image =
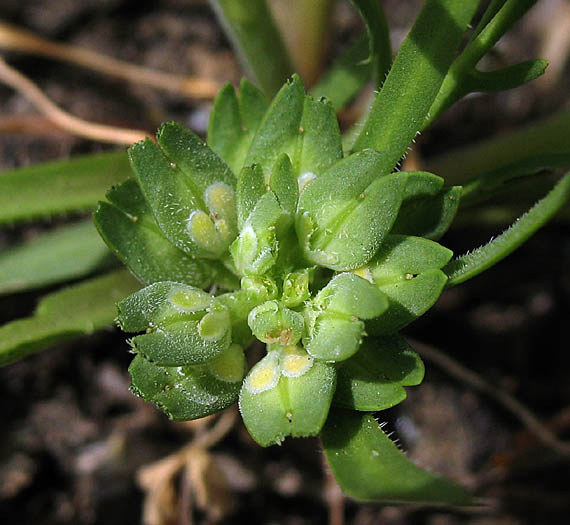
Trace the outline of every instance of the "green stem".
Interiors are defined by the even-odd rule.
[[[470,181],[487,174],[523,162],[532,162],[544,155],[570,155],[570,107],[553,115],[514,132],[446,153],[427,162],[427,169],[445,178],[447,184],[459,184]]]
[[[500,2],[493,2],[489,7],[477,29],[475,35],[449,69],[436,98],[426,117],[423,128],[429,126],[446,110],[455,102],[471,91],[479,90],[482,86],[474,86],[471,76],[476,65],[481,59],[496,43],[505,32],[535,4],[537,0],[508,0],[498,9]]]
[[[410,33],[402,45],[381,90],[376,96],[368,118],[354,145],[354,151],[373,148],[383,153],[383,161],[378,172],[391,172],[405,152],[420,129],[446,75],[464,35],[465,30],[476,11],[479,2],[474,0],[427,0]]]
[[[448,275],[448,281],[445,287],[452,287],[474,277],[496,264],[520,246],[551,218],[561,207],[565,205],[570,197],[570,173],[568,173],[547,195],[525,214],[518,219],[512,226],[487,244],[460,257],[454,259],[443,268],[444,272]]]
[[[280,33],[265,0],[211,0],[212,5],[229,38],[232,42],[241,60],[243,66],[249,74],[253,76],[268,97],[272,97],[280,88],[284,82],[293,72],[293,67]]]

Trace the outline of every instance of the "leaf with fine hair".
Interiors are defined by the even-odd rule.
[[[100,238],[91,221],[87,220],[79,223],[67,225],[38,235],[32,240],[24,244],[0,252],[0,294],[19,292],[53,284],[82,277],[101,269],[114,265],[116,261]]]
[[[368,148],[373,148],[383,153],[379,169],[386,173],[392,171],[420,130],[462,40],[466,29],[477,9],[479,2],[475,0],[427,0],[407,37],[402,44],[389,73],[380,91],[376,96],[367,120],[354,145],[353,150],[358,151]]]
[[[248,150],[267,109],[268,105],[266,98],[251,82],[244,78],[240,84],[239,98],[236,94],[231,84],[226,84],[216,97],[209,121],[207,143],[228,165],[237,176],[244,165]]]
[[[45,296],[40,302],[35,312],[32,316],[10,322],[0,327],[0,366],[4,366],[57,342],[90,334],[113,323],[116,313],[115,302],[140,288],[140,284],[125,270],[119,270],[100,277],[96,277]]]
[[[376,84],[380,86],[383,82],[386,75],[390,68],[392,57],[390,34],[387,20],[381,4],[375,0],[352,0],[352,2],[357,8],[366,25],[369,38],[369,55],[368,59],[372,64]]]
[[[329,418],[321,434],[321,439],[328,464],[342,489],[349,496],[360,501],[381,501],[446,504],[451,505],[473,505],[472,497],[466,490],[447,479],[419,468],[403,454],[383,431],[372,416],[334,408],[329,414]]]
[[[136,181],[131,179],[107,192],[108,202],[101,202],[94,214],[94,221],[101,236],[112,251],[141,281],[147,284],[162,281],[176,281],[189,284],[203,288],[214,282],[227,287],[237,287],[238,283],[230,278],[227,271],[216,261],[208,261],[192,258],[169,242],[158,227],[153,215],[144,198]]]
[[[34,219],[62,215],[72,212],[90,210],[94,209],[109,187],[127,179],[131,174],[127,156],[123,150],[113,152],[87,155],[66,160],[49,162],[2,172],[0,176],[0,224],[9,224]]]
[[[474,277],[494,265],[519,247],[550,219],[553,215],[567,203],[570,198],[570,173],[567,173],[548,194],[504,232],[482,247],[454,259],[443,268],[448,277],[447,287],[452,287]]]
[[[348,360],[342,363],[337,370],[337,385],[333,402],[337,406],[359,411],[376,411],[391,408],[406,398],[405,386],[414,386],[420,384],[424,375],[424,366],[420,357],[407,343],[401,336],[395,334],[385,337],[367,337],[356,354]]]

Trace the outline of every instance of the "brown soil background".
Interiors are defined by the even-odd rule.
[[[129,393],[127,368],[130,358],[123,336],[112,328],[89,338],[61,345],[0,370],[0,521],[7,524],[135,524],[157,512],[168,516],[168,523],[205,523],[326,524],[339,510],[348,524],[478,524],[567,523],[570,506],[570,463],[538,443],[515,418],[493,401],[426,360],[426,378],[422,386],[410,389],[407,401],[381,414],[414,461],[474,488],[486,505],[479,511],[343,502],[323,466],[318,440],[288,440],[283,446],[262,449],[253,443],[239,422],[210,452],[196,452],[189,468],[195,475],[177,474],[166,492],[147,499],[136,477],[141,468],[178,451],[206,429],[206,425],[173,423]],[[555,221],[501,264],[484,275],[445,293],[434,309],[406,330],[406,334],[439,348],[525,404],[562,438],[570,438],[570,356],[567,332],[570,307],[570,225]],[[206,1],[181,0],[139,1],[129,0],[1,0],[0,18],[58,41],[85,46],[128,61],[168,71],[238,83],[241,71]],[[82,69],[26,55],[9,54],[9,62],[36,81],[49,96],[72,113],[85,119],[129,128],[155,129],[160,122],[175,119],[203,134],[210,105],[112,80]],[[559,109],[566,101],[570,85],[570,69],[563,48],[548,57],[558,71],[529,86],[493,96],[473,96],[454,107],[414,146],[418,161],[462,145],[505,132]],[[0,170],[110,148],[57,131],[36,115],[24,97],[0,85],[0,120],[21,119],[38,127],[0,134]],[[513,63],[539,56],[553,29],[569,15],[563,0],[544,0],[500,42],[492,61]],[[442,242],[458,253],[477,246],[502,230],[505,225],[480,222],[450,231]],[[333,16],[330,57],[362,28],[349,4],[341,2]],[[418,2],[384,1],[396,42],[401,41],[417,10]],[[4,322],[30,313],[42,292],[0,298],[0,318]],[[50,224],[38,223],[0,231],[0,249],[35,235]]]

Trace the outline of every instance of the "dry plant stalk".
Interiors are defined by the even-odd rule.
[[[57,43],[0,21],[0,48],[6,50],[31,53],[78,65],[129,82],[146,85],[162,90],[184,95],[193,99],[212,99],[220,88],[219,84],[211,80],[167,73],[139,66],[98,53],[94,51],[74,46]]]
[[[92,140],[109,143],[129,145],[144,139],[149,135],[146,131],[126,129],[89,122],[69,114],[57,106],[43,93],[39,87],[28,78],[7,64],[4,59],[0,57],[0,81],[21,93],[43,114],[58,127],[74,135]]]

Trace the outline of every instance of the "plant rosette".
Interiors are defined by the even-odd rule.
[[[441,294],[447,278],[441,269],[453,255],[434,240],[417,236],[427,213],[440,235],[447,229],[459,202],[439,216],[440,198],[445,189],[441,178],[426,172],[385,173],[379,167],[382,154],[370,149],[344,156],[336,114],[327,100],[307,96],[299,78],[294,76],[268,105],[260,90],[244,79],[238,95],[229,84],[219,93],[213,108],[206,142],[176,123],[163,124],[154,143],[148,138],[128,150],[135,177],[111,189],[95,213],[95,224],[110,248],[146,287],[118,302],[118,323],[124,331],[135,334],[130,343],[135,357],[130,367],[133,392],[160,407],[174,420],[190,420],[218,412],[238,401],[244,423],[254,440],[263,446],[281,443],[287,437],[319,436],[333,411],[371,412],[391,407],[405,399],[405,387],[421,383],[424,364],[397,332],[431,307]],[[255,339],[266,344],[267,354],[249,369],[244,351]]]

